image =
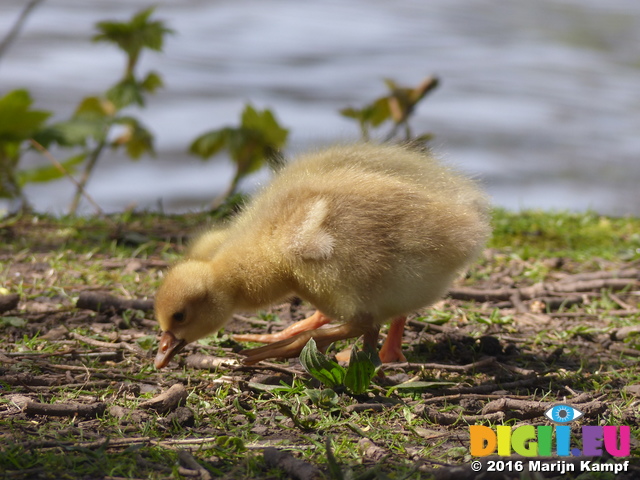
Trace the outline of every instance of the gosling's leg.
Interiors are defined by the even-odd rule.
[[[401,316],[394,319],[391,324],[385,341],[379,352],[379,355],[382,363],[402,362],[406,362],[406,359],[402,351],[402,340],[404,329],[406,322],[406,316]]]
[[[372,327],[363,334],[363,343],[365,347],[369,347],[372,351],[377,351],[378,347],[379,328],[374,328]],[[336,360],[341,361],[339,362],[349,363],[352,351],[354,347],[351,346],[339,352],[335,356]]]
[[[272,344],[287,339],[291,338],[300,333],[317,329],[331,321],[331,319],[317,310],[314,314],[307,318],[299,321],[291,325],[282,331],[271,334],[245,334],[233,335],[232,338],[237,341],[246,342],[254,342]]]
[[[311,337],[314,338],[317,346],[320,351],[324,351],[330,344],[336,341],[357,337],[361,335],[366,334],[370,327],[364,327],[360,325],[351,323],[347,323],[331,327],[327,327],[303,332],[293,337],[265,346],[253,349],[241,351],[240,353],[247,356],[243,361],[247,366],[269,358],[290,358],[298,356]],[[377,330],[375,335],[377,338]]]

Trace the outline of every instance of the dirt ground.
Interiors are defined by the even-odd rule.
[[[28,253],[4,250],[1,256],[4,290],[0,307],[0,478],[576,478],[640,478],[639,444],[640,386],[638,382],[640,267],[637,262],[595,260],[587,265],[564,258],[545,258],[533,263],[493,250],[433,308],[411,315],[404,338],[407,363],[385,365],[367,394],[356,396],[340,391],[325,404],[314,402],[305,389],[322,392],[296,359],[243,366],[238,352],[244,347],[231,339],[232,333],[276,331],[312,313],[312,307],[296,298],[264,312],[237,314],[220,335],[204,344],[191,345],[163,372],[152,368],[158,330],[151,311],[154,286],[169,263],[157,248],[143,257],[128,259],[102,251],[72,254],[76,271],[57,271],[70,260],[45,251]],[[487,471],[501,467],[495,460],[524,460],[520,457],[482,457],[481,474],[470,470],[469,425],[553,425],[544,413],[558,402],[576,407],[584,415],[572,423],[572,447],[581,448],[581,425],[625,425],[631,427],[631,455],[622,459],[605,454],[593,459],[595,465],[631,463],[619,474],[540,472],[523,477],[521,472]],[[104,281],[105,276],[126,273],[139,288]],[[585,457],[539,457],[545,463],[576,464]]]

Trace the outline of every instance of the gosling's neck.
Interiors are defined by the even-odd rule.
[[[265,307],[292,294],[292,290],[287,269],[281,262],[272,261],[270,256],[258,247],[251,249],[239,247],[237,254],[226,249],[223,250],[211,260],[211,267],[217,281],[227,286],[232,294],[234,301],[237,310],[253,310]]]

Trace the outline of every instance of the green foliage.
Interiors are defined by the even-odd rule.
[[[346,370],[336,362],[332,360],[318,351],[315,340],[311,338],[301,352],[299,358],[301,363],[307,372],[313,377],[331,389],[343,385],[346,374]]]
[[[121,111],[130,105],[144,106],[146,94],[154,92],[163,85],[162,78],[155,72],[150,72],[140,78],[136,77],[135,70],[141,55],[145,49],[158,51],[162,49],[165,35],[172,32],[160,21],[150,19],[154,8],[148,8],[134,15],[128,22],[106,21],[97,23],[98,33],[93,40],[112,43],[126,55],[126,66],[122,78],[102,95],[88,97],[81,100],[71,118],[47,126],[43,125],[50,113],[30,109],[32,101],[28,91],[18,90],[10,93],[0,100],[0,196],[23,199],[23,206],[27,203],[20,192],[23,183],[49,181],[73,172],[76,166],[85,162],[84,174],[77,183],[77,190],[69,211],[73,214],[77,209],[80,198],[98,160],[106,148],[117,149],[122,147],[130,158],[137,159],[146,154],[154,154],[153,135],[139,120],[130,115],[122,115]],[[46,149],[53,144],[74,150],[70,157],[56,165],[39,167],[19,172],[17,168],[22,153],[31,139]]]
[[[127,21],[110,20],[98,22],[93,41],[110,43],[125,55],[125,67],[119,79],[103,93],[81,99],[71,118],[48,125],[44,125],[51,112],[30,109],[32,101],[27,90],[17,90],[0,99],[0,196],[21,199],[26,206],[21,187],[28,182],[44,182],[73,174],[80,165],[85,166],[78,182],[72,178],[77,188],[69,212],[75,214],[82,194],[94,203],[84,189],[98,161],[108,149],[123,149],[127,156],[135,160],[146,154],[154,156],[154,139],[152,133],[136,118],[123,110],[133,107],[145,107],[147,96],[163,86],[162,77],[155,71],[138,74],[136,70],[144,50],[162,51],[166,35],[174,33],[161,20],[153,19],[154,7],[138,11]],[[225,127],[203,133],[190,144],[189,152],[206,160],[226,150],[235,165],[235,174],[226,192],[213,202],[212,207],[220,207],[228,198],[233,198],[241,179],[267,165],[276,170],[283,164],[282,151],[286,144],[289,131],[280,125],[272,111],[268,109],[260,111],[247,103],[242,113],[239,125]],[[430,140],[431,134],[412,137],[408,122],[417,104],[439,84],[435,77],[429,77],[415,87],[401,87],[392,80],[384,80],[390,92],[360,109],[345,108],[340,113],[359,122],[364,139],[369,139],[371,128],[377,128],[390,121],[393,125],[386,139],[391,140],[404,127],[405,139],[419,144]],[[53,165],[18,171],[18,164],[22,153],[33,146],[44,153]],[[68,157],[60,161],[55,160],[46,149],[53,145],[71,150]]]
[[[190,153],[205,159],[209,159],[224,150],[228,152],[236,167],[235,175],[228,190],[215,205],[219,205],[224,198],[234,194],[240,180],[247,175],[258,170],[267,164],[276,170],[282,163],[281,150],[287,142],[288,130],[280,125],[272,112],[268,109],[261,111],[256,110],[250,105],[246,105],[241,117],[240,125],[236,127],[224,127],[220,129],[208,131],[195,139],[190,146]]]
[[[369,387],[374,376],[380,367],[381,363],[377,352],[369,348],[359,352],[354,346],[352,351],[348,368],[344,368],[337,363],[318,351],[315,340],[311,338],[302,351],[299,358],[302,365],[310,375],[331,389],[344,387],[353,394],[357,395],[365,393]],[[321,402],[321,398],[316,396],[315,401]]]
[[[155,8],[151,7],[135,14],[129,22],[105,21],[97,23],[98,34],[93,37],[93,41],[113,43],[126,54],[127,60],[127,66],[122,80],[107,92],[107,96],[119,109],[133,103],[143,106],[144,102],[143,92],[153,92],[163,84],[161,78],[156,72],[151,72],[142,80],[135,80],[134,71],[142,51],[146,49],[161,51],[163,46],[165,35],[174,32],[165,26],[164,21],[149,21]]]
[[[45,121],[50,116],[50,112],[31,109],[33,101],[28,91],[21,89],[12,91],[0,99],[0,197],[11,198],[22,198],[22,187],[24,180],[17,173],[17,167],[22,154],[27,147],[25,145],[27,141],[41,130]]]
[[[606,217],[593,212],[582,213],[529,211],[517,212],[510,212],[500,209],[495,209],[493,219],[494,234],[490,246],[494,248],[503,249],[517,253],[522,258],[537,257],[550,254],[583,260],[598,256],[607,259],[616,256],[631,260],[640,259],[640,220],[631,218],[616,218]]]
[[[385,140],[390,140],[396,136],[400,128],[404,126],[405,134],[405,141],[411,141],[419,143],[427,142],[432,138],[432,134],[424,134],[413,138],[408,123],[409,118],[413,113],[417,104],[431,91],[437,87],[439,82],[436,77],[428,77],[415,88],[398,86],[395,81],[386,78],[385,83],[390,91],[388,95],[376,99],[371,103],[359,109],[349,107],[339,111],[344,116],[358,121],[364,140],[369,140],[371,128],[376,128],[389,121],[394,123]]]

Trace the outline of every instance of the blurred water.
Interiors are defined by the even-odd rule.
[[[342,106],[360,106],[386,91],[381,79],[388,77],[410,86],[430,74],[438,74],[443,84],[420,106],[413,121],[414,131],[433,131],[438,154],[484,181],[496,204],[511,208],[593,209],[613,215],[640,214],[640,48],[640,2],[633,0],[512,0],[508,2],[493,0],[347,0],[343,1],[249,0],[187,0],[157,2],[156,16],[165,20],[177,33],[167,39],[165,53],[146,55],[141,69],[155,69],[163,75],[167,87],[149,99],[149,106],[138,114],[155,135],[158,157],[131,163],[116,155],[104,157],[88,191],[107,211],[120,210],[131,204],[174,211],[201,208],[226,185],[233,171],[223,159],[206,163],[185,154],[189,142],[205,130],[236,122],[245,102],[274,109],[281,123],[291,129],[289,154],[319,145],[358,138],[358,127],[336,113]],[[137,0],[45,0],[31,15],[20,37],[0,62],[0,94],[24,86],[32,90],[38,108],[52,109],[61,119],[70,114],[82,96],[101,92],[119,77],[124,59],[109,46],[90,42],[96,20],[125,19],[149,3]],[[27,187],[27,194],[38,209],[65,212],[71,197],[72,186],[66,181]],[[2,0],[0,7],[0,36],[9,30],[26,1]],[[267,176],[263,173],[247,183],[246,189]]]

